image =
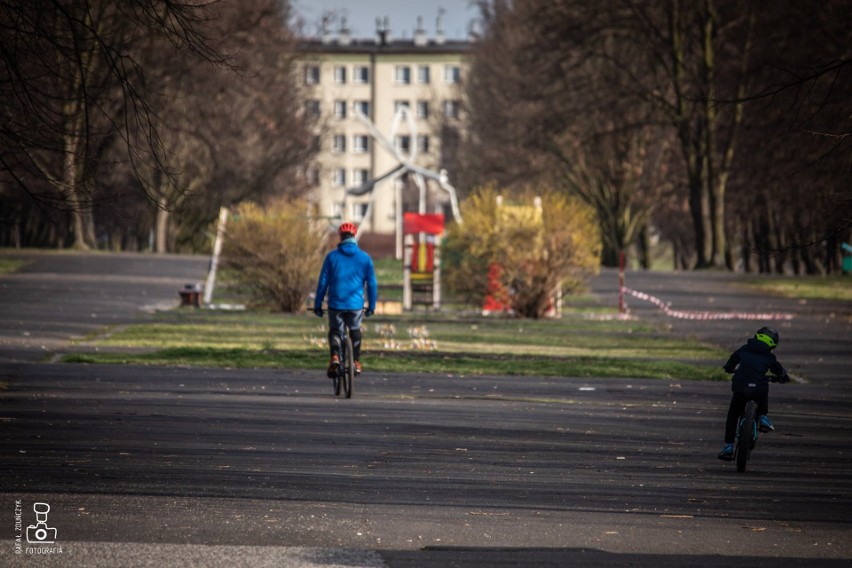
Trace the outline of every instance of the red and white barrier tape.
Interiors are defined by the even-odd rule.
[[[795,314],[785,313],[762,313],[740,312],[724,312],[692,311],[672,310],[669,305],[658,298],[649,294],[624,287],[622,291],[638,299],[650,302],[660,308],[668,316],[680,319],[697,320],[732,320],[736,319],[745,320],[792,320]]]

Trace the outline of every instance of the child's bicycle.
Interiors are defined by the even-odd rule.
[[[333,379],[334,392],[336,396],[340,395],[342,390],[346,398],[351,398],[355,373],[355,369],[353,357],[353,347],[349,332],[348,326],[344,326],[344,337],[341,343],[340,350],[340,363],[337,367],[337,371]]]
[[[744,472],[752,451],[758,439],[759,435],[756,412],[757,408],[756,402],[752,400],[747,403],[743,415],[740,419],[737,431],[734,453],[734,459],[738,472]]]
[[[757,403],[751,399],[746,405],[738,425],[734,453],[734,459],[738,472],[745,472],[747,463],[759,437],[759,433],[762,431],[758,423],[757,414]],[[780,382],[783,380],[774,376],[770,378],[770,382]]]

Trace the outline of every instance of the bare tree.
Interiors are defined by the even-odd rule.
[[[638,105],[624,93],[631,86],[612,65],[612,61],[623,57],[624,45],[591,30],[603,25],[598,11],[579,2],[556,3],[536,2],[513,4],[506,2],[481,3],[487,31],[477,47],[468,94],[471,100],[471,137],[464,154],[470,185],[493,179],[507,185],[522,185],[541,180],[567,189],[594,207],[601,227],[604,264],[615,265],[619,253],[646,232],[655,195],[661,190],[667,147],[665,137],[651,119],[648,105]]]
[[[99,238],[115,247],[152,247],[159,251],[204,247],[208,225],[217,216],[218,208],[248,198],[301,193],[304,187],[301,171],[316,150],[301,114],[301,96],[294,75],[294,38],[288,28],[289,2],[278,0],[260,0],[247,4],[231,1],[199,3],[174,1],[113,3],[90,0],[53,1],[56,23],[51,29],[34,20],[27,27],[15,17],[27,13],[27,7],[10,2],[1,4],[10,23],[0,31],[4,46],[17,45],[19,35],[31,41],[18,49],[18,58],[7,58],[8,79],[1,87],[22,95],[19,100],[4,101],[3,112],[12,117],[36,117],[20,127],[11,121],[0,144],[4,168],[0,175],[0,214],[19,221],[35,238],[33,224],[20,218],[28,210],[44,225],[47,219],[59,224],[51,237],[36,237],[41,242],[61,236],[66,215],[81,221],[82,229],[72,231],[78,247],[93,246],[96,220]],[[64,49],[53,37],[71,8],[83,14],[96,15],[109,26],[82,25],[87,20],[71,17],[67,34],[93,45],[86,51],[74,44]],[[78,78],[74,48],[100,61],[92,70],[103,86],[96,90],[92,80]],[[75,131],[55,108],[69,99],[80,102]],[[76,96],[49,96],[51,92],[64,93],[53,85],[81,85]],[[66,65],[56,71],[40,60],[50,51]],[[74,185],[60,182],[62,172],[77,173],[80,181]],[[67,136],[80,146],[76,155],[62,140]],[[54,169],[33,167],[35,158]],[[67,186],[75,187],[77,198],[69,199]],[[47,116],[21,111],[24,105]]]
[[[852,165],[852,108],[848,95],[852,88],[852,59],[848,48],[852,43],[852,32],[846,22],[852,9],[852,2],[835,0],[821,4],[818,9],[795,2],[772,3],[766,6],[757,22],[755,51],[750,72],[752,86],[744,100],[749,109],[743,124],[743,152],[731,181],[733,195],[729,204],[735,213],[727,228],[739,245],[743,269],[769,272],[824,273],[840,270],[841,242],[852,239],[852,194],[848,189]]]
[[[311,133],[300,111],[302,98],[295,73],[293,37],[286,26],[288,11],[286,6],[276,0],[261,0],[248,5],[232,2],[219,4],[213,12],[211,36],[224,38],[217,45],[221,50],[235,54],[230,61],[236,72],[224,72],[187,60],[156,68],[156,61],[168,56],[169,45],[162,43],[141,55],[151,60],[151,67],[158,70],[150,80],[160,94],[154,108],[168,126],[163,132],[163,139],[178,186],[169,183],[170,179],[155,168],[143,178],[149,185],[145,191],[156,198],[156,248],[162,252],[184,245],[194,248],[204,244],[198,237],[217,215],[219,207],[248,199],[258,200],[271,195],[301,194],[304,190],[299,172],[311,158],[315,150],[311,143]]]
[[[659,211],[649,211],[661,226],[677,231],[679,255],[692,250],[694,267],[734,266],[735,254],[729,240],[731,230],[735,235],[757,231],[771,248],[798,241],[778,227],[825,222],[834,227],[849,227],[848,200],[837,199],[839,177],[848,176],[848,97],[843,97],[849,68],[849,0],[834,0],[815,7],[787,1],[764,6],[723,0],[698,1],[606,0],[592,4],[578,0],[512,2],[496,0],[479,2],[486,26],[485,38],[478,49],[471,86],[472,133],[465,159],[472,178],[496,179],[504,184],[560,172],[573,188],[599,204],[605,234],[625,234],[626,223],[613,223],[631,180],[618,172],[658,171],[656,180],[630,193],[639,197],[629,208],[640,213],[642,203],[667,204],[673,216],[684,214],[679,202],[660,198],[652,192],[682,187],[692,230],[691,244],[682,239],[682,224],[669,222]],[[796,199],[777,196],[803,185],[814,185],[827,197],[816,202],[827,210],[809,221],[785,218],[781,202],[794,206]],[[774,198],[759,200],[751,215],[738,213],[734,222],[728,220],[730,204],[749,203],[744,171],[778,183],[768,190]],[[815,141],[793,143],[787,127],[811,134]],[[619,154],[631,167],[612,168],[612,157]],[[678,149],[678,164],[668,159],[671,147]],[[615,198],[603,206],[604,188]],[[647,151],[628,153],[624,149],[641,147]],[[770,226],[765,224],[774,215],[780,217]],[[795,169],[797,182],[791,183],[791,169]],[[757,131],[767,138],[758,144]],[[731,196],[731,187],[744,194]],[[764,211],[759,220],[753,212]]]
[[[74,245],[81,248],[93,247],[95,238],[92,216],[93,184],[103,148],[116,138],[123,144],[129,164],[135,169],[147,163],[159,164],[160,171],[168,172],[158,117],[153,113],[144,81],[144,70],[131,55],[133,45],[153,35],[166,39],[179,54],[188,54],[220,66],[227,61],[198,30],[208,19],[209,4],[176,0],[113,2],[106,0],[54,0],[36,3],[4,0],[0,4],[0,53],[3,68],[0,77],[0,112],[3,118],[0,130],[0,166],[8,187],[23,192],[42,207],[67,209],[73,216]]]

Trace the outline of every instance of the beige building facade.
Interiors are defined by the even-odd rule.
[[[319,214],[333,221],[347,220],[359,224],[362,231],[382,235],[397,234],[403,211],[448,212],[448,194],[435,183],[427,183],[424,194],[400,167],[399,158],[372,134],[370,126],[358,114],[363,114],[407,162],[435,172],[452,168],[456,145],[463,133],[464,118],[461,87],[467,73],[470,41],[446,41],[440,32],[429,38],[420,24],[412,39],[392,39],[388,30],[379,31],[374,39],[351,39],[345,31],[299,43],[300,64],[306,95],[306,113],[316,120],[319,150],[316,164],[307,175],[311,187],[310,198],[317,206]]]

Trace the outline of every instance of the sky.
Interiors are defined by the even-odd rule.
[[[388,16],[393,37],[400,38],[412,38],[417,24],[417,17],[422,15],[425,28],[430,38],[434,36],[439,9],[444,9],[444,30],[446,39],[466,39],[468,35],[468,23],[478,15],[477,9],[469,6],[469,0],[291,0],[296,12],[306,23],[305,32],[310,35],[317,35],[318,23],[323,13],[332,11],[347,18],[347,23],[354,39],[374,38],[376,27],[376,18]],[[333,32],[339,30],[339,21],[329,29]]]

